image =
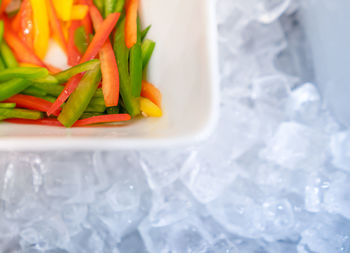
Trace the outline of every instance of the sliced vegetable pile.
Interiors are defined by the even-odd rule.
[[[11,123],[77,127],[100,123],[123,122],[140,115],[152,117],[162,117],[161,94],[156,87],[144,79],[147,66],[155,47],[155,42],[145,38],[151,26],[143,30],[138,16],[139,0],[22,0],[17,11],[7,12],[11,0],[1,0],[0,12],[0,119]],[[72,67],[63,71],[44,61],[52,40],[56,41],[67,56],[67,64]]]

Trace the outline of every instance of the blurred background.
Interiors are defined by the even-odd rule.
[[[350,132],[346,126],[348,122],[346,102],[349,91],[346,84],[346,63],[348,51],[341,47],[348,45],[346,36],[340,36],[341,27],[346,28],[346,15],[349,4],[344,0],[335,1],[293,0],[216,0],[221,84],[221,117],[214,135],[206,142],[196,146],[172,150],[97,152],[50,152],[32,153],[0,152],[0,253],[81,253],[85,252],[108,253],[232,253],[319,253],[350,252]]]

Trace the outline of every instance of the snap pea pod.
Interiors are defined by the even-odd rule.
[[[116,33],[115,31],[114,49],[117,60],[118,67],[119,71],[120,81],[120,91],[122,98],[124,104],[127,111],[132,117],[136,116],[140,114],[139,104],[137,99],[132,95],[131,88],[129,72],[128,66],[129,58],[128,60],[129,51],[125,43],[125,17],[122,17],[117,26]]]
[[[155,48],[156,44],[154,41],[148,39],[143,42],[141,47],[142,55],[142,69],[144,70],[149,62]]]
[[[17,94],[28,88],[30,85],[31,87],[31,82],[27,80],[23,79],[19,79],[17,78],[0,84],[0,101],[6,100],[12,96]]]
[[[100,67],[98,64],[95,68],[89,71],[84,75],[75,91],[72,94],[64,106],[61,113],[57,119],[66,127],[71,127],[81,116],[84,112],[88,106],[97,89],[99,83],[101,79],[101,74]]]
[[[2,42],[0,46],[0,52],[5,64],[8,68],[17,67],[18,65],[18,63],[14,55],[9,47],[6,43],[7,42],[3,41]]]
[[[130,74],[130,78],[132,94],[135,97],[139,97],[141,93],[142,83],[142,76],[143,66],[142,61],[141,42],[140,21],[138,18],[138,23],[137,27],[138,31],[137,36],[137,43],[131,48],[130,53],[130,68],[129,66]]]
[[[35,120],[37,119],[41,119],[43,115],[41,112],[31,110],[19,109],[8,109],[0,108],[0,117],[12,118],[31,119]]]
[[[148,33],[152,26],[150,25],[144,29],[141,33],[141,41],[143,42]]]
[[[79,52],[83,55],[87,49],[88,47],[88,37],[86,33],[85,28],[82,26],[81,26],[75,30],[74,35],[74,43],[76,46]]]
[[[10,68],[0,71],[0,82],[2,81],[6,81],[14,78],[31,79],[42,78],[47,77],[49,73],[47,69],[46,68],[42,68],[22,67],[13,67],[15,68]]]
[[[91,60],[81,64],[75,66],[71,68],[61,72],[53,76],[57,79],[59,84],[62,84],[66,82],[72,77],[80,73],[85,72],[89,70],[94,69],[100,63],[99,60],[95,59],[96,60]]]
[[[16,103],[0,103],[0,108],[11,109],[15,108],[16,107]]]
[[[33,96],[38,97],[46,96],[47,95],[47,91],[46,93],[45,91],[32,86],[33,87],[30,87],[22,91],[21,93],[24,94]]]

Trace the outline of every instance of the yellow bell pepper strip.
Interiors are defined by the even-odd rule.
[[[142,87],[141,96],[150,100],[160,108],[161,108],[162,102],[162,95],[158,88],[157,88],[152,84],[148,82],[144,81],[142,81]]]
[[[137,21],[137,15],[139,4],[139,0],[128,0],[125,7],[126,11],[125,26],[125,41],[126,45],[129,49],[133,47],[137,42],[137,26],[138,28]]]
[[[120,14],[119,13],[115,13],[110,15],[105,19],[100,28],[96,33],[84,55],[80,62],[81,63],[94,59],[101,49],[109,37],[119,18]],[[78,86],[81,75],[78,75],[69,80],[70,81],[66,84],[65,88],[51,108],[48,112],[48,116],[49,115],[63,104],[76,88]]]
[[[67,44],[63,31],[62,25],[60,21],[52,0],[47,0],[47,4],[48,10],[49,20],[51,28],[52,31],[57,40],[64,51],[67,52]]]
[[[64,21],[68,21],[71,19],[73,3],[75,1],[71,0],[53,0],[53,2],[59,18]]]
[[[106,107],[117,106],[119,101],[119,74],[118,67],[111,42],[107,38],[107,40],[99,53],[99,57],[101,62],[102,80],[102,88],[104,95],[104,100]],[[93,22],[94,27],[97,32],[103,22],[103,19],[97,8],[91,5],[90,10],[90,15]]]
[[[37,55],[42,59],[45,57],[48,49],[50,34],[47,6],[45,0],[30,0],[33,12],[34,35],[34,50],[36,54]],[[61,2],[67,2],[65,1],[67,0],[63,1]]]
[[[72,10],[71,16],[71,20],[83,20],[86,16],[88,13],[89,7],[86,5],[80,5],[76,4],[78,5],[73,5]]]
[[[142,112],[143,115],[147,117],[162,117],[162,110],[155,104],[150,100],[146,98],[140,97],[140,108]]]
[[[97,89],[99,83],[101,79],[101,74],[99,66],[94,69],[87,72],[81,80],[78,86],[69,98],[66,104],[65,104],[61,113],[58,117],[58,120],[66,127],[71,127],[81,116],[84,112],[88,106],[93,96]]]

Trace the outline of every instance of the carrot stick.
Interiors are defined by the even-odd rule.
[[[162,95],[160,91],[152,84],[148,82],[144,81],[142,81],[142,85],[141,96],[149,99],[150,100],[160,108],[161,108]]]
[[[137,41],[137,13],[139,5],[139,0],[129,0],[126,5],[126,11],[125,30],[125,39],[126,45],[129,49],[135,45]]]

